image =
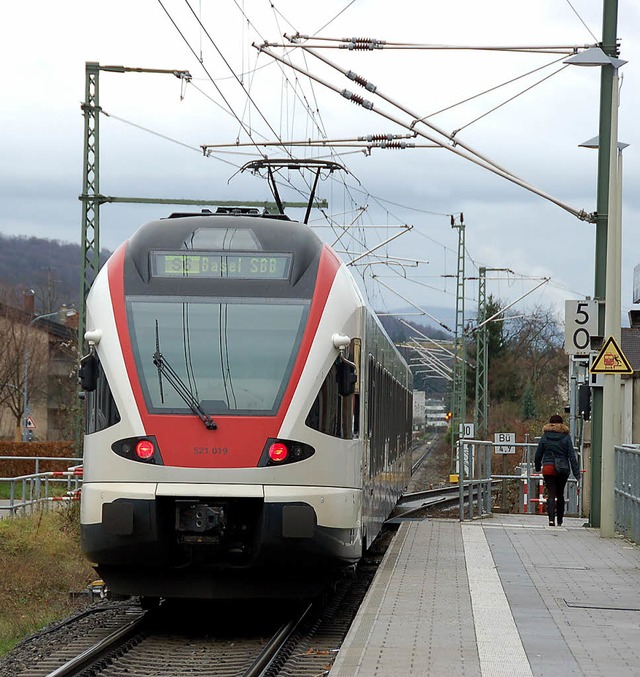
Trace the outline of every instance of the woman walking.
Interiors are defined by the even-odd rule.
[[[571,470],[577,481],[579,477],[579,466],[570,436],[568,427],[563,423],[563,418],[559,415],[553,415],[545,426],[535,454],[535,466],[536,472],[542,471],[543,477],[547,491],[547,509],[550,526],[555,526],[557,517],[557,526],[562,525],[565,505],[564,490]]]

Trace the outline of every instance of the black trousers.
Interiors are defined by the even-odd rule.
[[[557,516],[558,523],[562,523],[563,519],[565,506],[564,490],[568,479],[568,474],[558,473],[554,475],[543,475],[547,491],[547,509],[549,520],[555,520]]]

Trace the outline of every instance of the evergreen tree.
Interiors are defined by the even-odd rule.
[[[533,386],[531,381],[527,381],[523,395],[522,402],[522,410],[521,414],[522,420],[529,420],[537,418],[537,408],[535,395]]]

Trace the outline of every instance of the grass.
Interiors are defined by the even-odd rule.
[[[0,519],[0,656],[10,650],[17,642],[51,622],[65,617],[78,608],[70,601],[69,592],[83,590],[95,577],[95,572],[81,554],[79,544],[79,505],[75,503],[58,510],[36,513],[32,516]]]
[[[49,482],[48,492],[49,496],[61,496],[66,494],[67,488],[67,481],[49,481]],[[5,481],[0,483],[0,499],[9,500],[11,496],[11,481]],[[15,482],[14,497],[17,502],[22,500],[23,485],[20,480],[19,482]],[[40,482],[41,490],[41,495],[44,496],[45,488],[44,480]],[[29,495],[30,483],[27,483],[26,488],[27,498]],[[35,486],[33,490],[35,493]]]

